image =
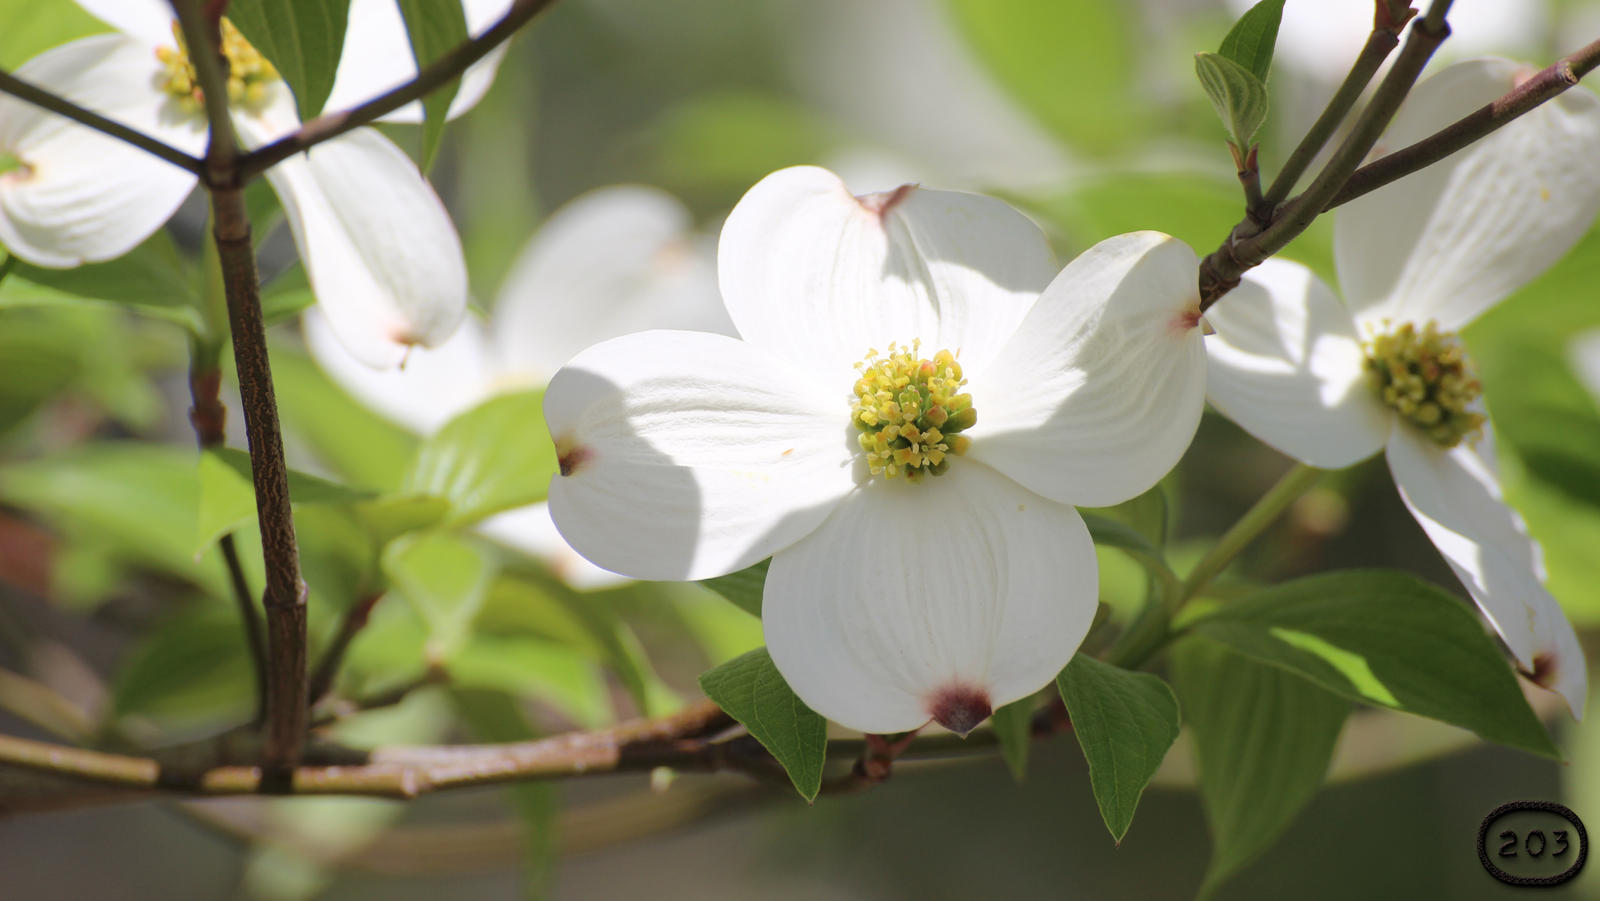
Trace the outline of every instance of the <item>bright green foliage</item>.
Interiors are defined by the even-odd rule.
[[[1248,150],[1268,111],[1268,97],[1265,85],[1246,68],[1220,55],[1208,53],[1198,53],[1195,58],[1196,74],[1218,115],[1229,130],[1230,140],[1241,155]]]
[[[999,744],[1003,758],[1014,779],[1021,784],[1025,779],[1032,741],[1031,723],[1036,696],[1030,696],[994,710],[988,722]]]
[[[1183,705],[1185,723],[1193,734],[1199,769],[1199,783],[1214,846],[1203,893],[1212,890],[1275,840],[1320,788],[1349,707],[1349,703],[1297,675],[1251,659],[1202,638],[1181,642],[1173,653],[1173,685]]]
[[[1245,68],[1262,84],[1267,81],[1283,11],[1285,0],[1260,0],[1238,20],[1221,43],[1217,54]]]
[[[1079,653],[1057,677],[1057,684],[1089,768],[1091,784],[1105,824],[1115,840],[1119,843],[1130,827],[1141,794],[1177,736],[1179,727],[1178,704],[1170,688],[1157,676],[1120,668]]]
[[[234,0],[227,6],[227,16],[253,46],[272,63],[294,93],[298,114],[302,120],[309,120],[320,113],[332,89],[344,42],[350,0]]]
[[[703,585],[755,616],[760,618],[765,579],[771,562],[769,558],[738,572],[702,581]]]
[[[67,269],[47,269],[16,260],[8,262],[9,272],[0,283],[0,308],[110,303],[125,306],[144,315],[171,322],[198,334],[202,327],[198,308],[200,300],[195,283],[166,230],[159,230],[141,244],[115,260]]]
[[[425,533],[397,540],[383,553],[383,570],[397,592],[411,604],[428,628],[427,652],[430,658],[449,663],[465,644],[494,575],[493,561],[487,552],[468,540],[441,533]]]
[[[826,758],[826,721],[806,706],[789,687],[772,662],[765,648],[760,648],[702,674],[700,684],[706,695],[742,724],[782,765],[799,793],[810,803],[820,790],[823,766]]]
[[[420,447],[405,484],[408,493],[446,498],[453,505],[449,520],[454,525],[470,524],[495,513],[544,500],[548,484],[557,469],[556,453],[545,428],[542,411],[543,391],[530,391],[498,395],[450,421]]]
[[[0,69],[13,72],[24,62],[44,51],[78,38],[109,30],[107,26],[74,3],[41,3],[36,0],[0,0]]]
[[[201,731],[220,722],[248,717],[254,696],[252,665],[239,617],[232,607],[219,604],[195,604],[172,615],[145,637],[120,667],[112,684],[111,715],[115,718],[137,716],[173,735]]]
[[[462,3],[452,0],[397,0],[405,22],[417,66],[420,70],[469,39]],[[452,102],[457,93],[461,81],[457,78],[451,80],[432,92],[423,99],[424,118],[420,162],[423,172],[430,168],[437,153]]]
[[[1337,694],[1355,701],[1403,710],[1470,729],[1486,739],[1554,758],[1560,755],[1543,726],[1530,709],[1504,657],[1466,604],[1442,590],[1401,572],[1371,570],[1348,570],[1303,578],[1266,589],[1229,604],[1191,624],[1192,632],[1223,643],[1253,659],[1292,671]]]
[[[285,428],[310,446],[318,459],[349,481],[352,485],[384,491],[399,489],[419,445],[415,437],[362,406],[338,387],[306,355],[279,347],[272,350],[273,377]]]

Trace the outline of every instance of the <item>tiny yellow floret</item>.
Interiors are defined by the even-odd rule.
[[[925,475],[940,475],[948,469],[950,455],[964,454],[971,440],[957,433],[974,425],[977,417],[970,394],[957,393],[966,382],[959,363],[949,350],[941,350],[931,359],[919,359],[920,342],[903,348],[891,343],[883,355],[873,348],[856,368],[860,374],[854,385],[851,420],[861,432],[857,439],[872,475],[916,481]]]
[[[1408,322],[1384,334],[1378,334],[1364,344],[1368,372],[1381,399],[1440,446],[1450,448],[1479,435],[1486,417],[1468,409],[1483,392],[1461,343],[1453,333],[1441,332],[1432,320],[1420,329]]]
[[[271,63],[254,48],[228,19],[222,18],[221,23],[222,51],[229,64],[227,89],[229,103],[256,110],[266,101],[269,85],[280,77]],[[162,88],[177,99],[188,112],[199,112],[203,105],[203,97],[194,68],[178,25],[175,21],[172,27],[177,47],[157,47],[156,56],[166,70]]]

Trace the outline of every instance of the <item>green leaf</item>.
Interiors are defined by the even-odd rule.
[[[556,452],[545,428],[542,410],[543,391],[527,391],[496,396],[450,421],[420,447],[406,481],[408,493],[446,498],[452,503],[451,525],[466,525],[498,512],[542,501],[557,466]]]
[[[764,584],[770,564],[769,558],[743,570],[723,576],[705,580],[700,583],[759,619],[761,613]]]
[[[228,18],[252,45],[271,62],[293,91],[300,120],[309,121],[320,113],[331,92],[343,47],[349,14],[350,0],[234,0],[227,7]]]
[[[764,647],[753,651],[702,674],[699,680],[702,690],[726,712],[745,726],[750,732],[783,766],[797,791],[810,803],[819,792],[826,751],[826,721],[800,701],[779,673]]]
[[[1214,848],[1202,895],[1210,891],[1271,844],[1315,794],[1324,779],[1336,741],[1349,710],[1349,703],[1304,679],[1202,639],[1188,639],[1174,648],[1172,683],[1183,704],[1184,719],[1194,736],[1200,787]]]
[[[195,553],[199,553],[222,536],[256,517],[256,508],[250,458],[247,452],[233,448],[216,448],[201,452],[199,463],[199,501]],[[291,500],[295,504],[351,504],[371,496],[369,492],[359,491],[322,478],[291,469],[288,476]]]
[[[831,147],[832,127],[812,109],[773,95],[737,89],[697,94],[661,114],[645,137],[653,154],[653,182],[682,195],[737,193],[771,171],[827,156]]]
[[[1031,724],[1035,703],[1035,696],[1030,696],[995,710],[990,717],[990,726],[1000,746],[1001,752],[1007,766],[1016,782],[1023,783],[1025,779],[1032,740]]]
[[[473,542],[445,533],[429,533],[404,537],[390,545],[383,555],[383,570],[397,592],[409,602],[429,628],[427,653],[432,658],[449,664],[465,645],[471,633],[472,623],[482,606],[495,572],[493,557]]]
[[[1106,827],[1119,844],[1131,824],[1141,794],[1179,733],[1178,703],[1167,685],[1156,675],[1125,670],[1079,653],[1057,677],[1057,685],[1089,767],[1091,784]]]
[[[10,307],[111,303],[131,308],[137,312],[177,324],[197,333],[202,329],[199,311],[200,298],[193,280],[166,230],[160,230],[118,259],[66,269],[49,269],[14,260],[8,275],[0,283],[0,310]]]
[[[1126,525],[1143,537],[1149,545],[1158,550],[1165,547],[1169,530],[1169,505],[1164,482],[1157,484],[1142,494],[1116,506],[1103,508],[1085,508],[1081,511]],[[1091,526],[1092,536],[1095,529]]]
[[[1298,673],[1328,690],[1355,701],[1402,710],[1466,728],[1486,739],[1557,759],[1560,755],[1547,732],[1529,707],[1505,658],[1473,613],[1454,595],[1400,572],[1349,570],[1307,577],[1273,587],[1231,603],[1191,624],[1191,631],[1223,643],[1252,658]]]
[[[587,729],[597,728],[611,721],[613,714],[606,683],[593,659],[579,650],[559,643],[523,636],[496,636],[474,635],[449,665],[449,680],[452,687],[488,689],[504,692],[516,698],[535,700],[553,707],[579,727]]]
[[[1215,54],[1199,53],[1196,57],[1196,74],[1211,103],[1229,131],[1232,143],[1243,153],[1248,148],[1268,113],[1268,99],[1265,84],[1247,69],[1231,60]]]
[[[1264,84],[1268,78],[1285,0],[1261,0],[1243,15],[1224,38],[1218,50],[1219,55],[1239,65],[1254,75],[1257,80]]]
[[[440,2],[436,0],[397,0],[407,27],[412,50],[419,71],[446,53],[469,39],[463,6],[457,2]],[[460,79],[456,77],[423,98],[424,117],[420,166],[423,171],[430,169],[442,138],[450,107],[459,87]]]
[[[85,36],[106,31],[110,28],[74,3],[41,4],[36,0],[0,0],[0,69],[15,71],[20,65],[43,51]]]
[[[272,352],[273,376],[284,424],[309,445],[317,457],[353,485],[390,492],[400,486],[419,445],[415,437],[367,409],[335,385],[305,353],[286,347],[273,347]]]
[[[1094,152],[1107,152],[1139,134],[1148,123],[1149,104],[1136,101],[1138,79],[1129,76],[1137,71],[1135,19],[1119,4],[1090,0],[947,0],[957,26],[980,58],[1012,95],[1050,128],[1076,146]]]
[[[171,617],[144,638],[126,658],[113,681],[111,709],[115,717],[138,716],[152,720],[164,730],[182,732],[203,730],[214,724],[247,715],[254,695],[251,660],[237,613],[232,607],[199,603]]]

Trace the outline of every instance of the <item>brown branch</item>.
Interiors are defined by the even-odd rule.
[[[214,238],[224,285],[251,460],[266,578],[263,600],[267,626],[266,737],[261,758],[269,780],[283,777],[298,760],[307,730],[306,675],[307,665],[305,587],[301,580],[284,453],[260,303],[258,274],[238,171],[238,146],[227,107],[226,61],[220,50],[219,20],[202,10],[197,0],[186,0],[175,7],[204,98],[210,135],[206,159],[206,180],[211,193]]]
[[[201,160],[150,136],[78,105],[66,99],[20,79],[0,69],[0,93],[8,94],[26,102],[73,120],[94,130],[123,141],[198,176],[204,171]]]
[[[1239,283],[1243,273],[1265,261],[1309,227],[1360,164],[1386,128],[1433,53],[1450,33],[1444,17],[1453,0],[1434,0],[1425,19],[1414,20],[1399,56],[1349,133],[1305,192],[1275,210],[1273,222],[1257,234],[1248,218],[1233,230],[1222,246],[1201,261],[1199,276],[1200,308],[1203,312]]]
[[[310,680],[308,691],[308,702],[314,704],[323,698],[332,687],[346,652],[352,640],[366,626],[372,610],[384,594],[378,592],[361,597],[345,612],[338,632],[318,663]]]
[[[1563,93],[1600,65],[1600,40],[1596,40],[1537,73],[1503,96],[1460,119],[1439,132],[1358,169],[1324,209],[1330,209],[1355,199],[1371,191],[1443,159],[1509,123],[1525,113]]]
[[[515,0],[501,20],[477,37],[460,45],[420,70],[416,78],[354,108],[321,115],[291,133],[244,156],[239,165],[240,178],[248,179],[289,157],[380,118],[444,85],[512,36],[516,31],[551,4],[555,0]]]

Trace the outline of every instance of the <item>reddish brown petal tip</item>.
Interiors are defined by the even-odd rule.
[[[561,476],[570,476],[592,458],[593,452],[588,447],[574,444],[570,439],[561,439],[556,442],[558,457],[559,472]]]
[[[875,214],[881,221],[898,205],[902,202],[918,187],[914,184],[904,184],[891,191],[864,195],[857,197],[858,202],[867,210]]]
[[[1551,687],[1555,681],[1558,659],[1552,652],[1542,652],[1534,655],[1532,670],[1529,676],[1535,683],[1547,688]]]
[[[934,696],[929,709],[932,719],[941,726],[964,737],[991,715],[992,711],[988,695],[979,689],[958,685],[941,690]]]

